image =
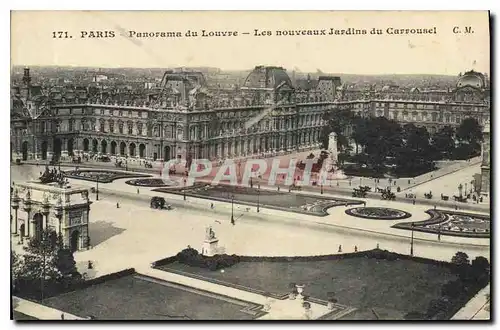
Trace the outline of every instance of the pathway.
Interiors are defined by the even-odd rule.
[[[490,315],[489,304],[487,300],[487,294],[491,294],[490,283],[486,287],[481,290],[463,307],[450,319],[453,320],[490,320],[491,316]]]
[[[22,313],[26,315],[31,316],[40,320],[62,320],[61,316],[64,315],[64,320],[85,320],[85,318],[80,317],[49,307],[36,303],[20,298],[13,296],[13,307],[15,311]]]

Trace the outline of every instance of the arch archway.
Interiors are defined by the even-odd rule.
[[[28,159],[28,142],[26,141],[25,140],[22,144],[22,157],[23,161],[29,160]]]
[[[114,155],[116,154],[116,150],[117,144],[115,141],[112,141],[111,144],[111,154]]]
[[[84,139],[83,140],[83,150],[84,152],[88,152],[89,150],[89,144],[90,144],[88,139],[86,138]]]
[[[120,154],[121,156],[125,156],[126,154],[126,146],[125,142],[121,142],[120,145]]]
[[[137,154],[135,154],[136,152],[136,147],[135,143],[130,143],[129,148],[129,154],[132,158],[133,157]]]
[[[69,140],[68,138],[67,145],[67,151],[69,156],[73,156],[73,150],[74,140],[75,139],[71,138]]]
[[[59,160],[61,155],[62,147],[62,142],[60,138],[55,138],[54,141],[53,151],[54,153],[54,158],[55,160]]]
[[[42,160],[46,160],[47,158],[48,147],[48,143],[47,141],[43,141],[41,145],[41,154]]]
[[[144,158],[145,156],[145,150],[146,146],[145,145],[141,143],[139,146],[139,156],[140,158]]]
[[[74,230],[71,235],[70,240],[70,248],[71,252],[74,252],[78,250],[79,249],[80,239],[80,233],[78,230]]]
[[[102,140],[101,143],[101,153],[106,154],[107,152],[107,142],[106,140]]]
[[[99,152],[98,151],[98,143],[97,139],[93,139],[92,144],[92,151],[95,153]]]
[[[33,236],[36,240],[40,241],[42,237],[43,225],[43,216],[41,213],[37,213],[33,215],[34,229]]]

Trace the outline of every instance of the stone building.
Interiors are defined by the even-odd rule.
[[[141,90],[122,87],[98,88],[93,86],[66,88],[53,87],[47,90],[32,84],[29,69],[25,69],[22,85],[11,89],[11,160],[43,160],[100,155],[106,155],[129,161],[201,158],[215,159],[260,156],[307,150],[319,147],[324,112],[339,109],[348,109],[366,116],[383,116],[403,122],[426,126],[432,132],[445,125],[457,126],[466,117],[475,117],[482,124],[490,118],[489,88],[483,75],[470,71],[459,78],[456,89],[445,93],[441,91],[434,93],[417,89],[402,93],[395,87],[379,91],[373,89],[352,94],[342,84],[339,77],[321,76],[316,80],[297,81],[295,87],[284,68],[269,66],[256,66],[239,88],[209,90],[206,78],[202,73],[183,70],[166,71],[158,87]]]
[[[18,243],[22,243],[34,237],[40,238],[42,230],[47,230],[57,235],[52,236],[56,238],[59,233],[62,235],[64,245],[74,251],[85,249],[89,246],[90,240],[88,228],[90,208],[91,203],[88,196],[88,190],[79,188],[68,188],[60,187],[55,184],[44,184],[32,182],[16,183],[12,186],[11,200],[11,228],[12,234],[19,237]]]

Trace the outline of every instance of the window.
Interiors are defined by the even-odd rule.
[[[104,120],[100,120],[100,132],[105,132],[105,122]]]
[[[119,133],[122,134],[123,134],[123,129],[124,129],[123,125],[124,126],[123,122],[120,121],[118,127],[119,125]]]
[[[71,133],[74,129],[74,120],[72,119],[70,120],[69,121],[69,130]]]

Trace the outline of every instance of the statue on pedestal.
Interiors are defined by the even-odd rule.
[[[219,241],[216,237],[214,231],[213,231],[211,226],[210,226],[206,228],[206,230],[205,237],[202,249],[202,255],[211,256],[212,256],[218,253],[218,241]]]
[[[208,226],[206,229],[205,241],[206,240],[211,240],[215,239],[215,235],[214,231],[213,231],[211,226]]]

